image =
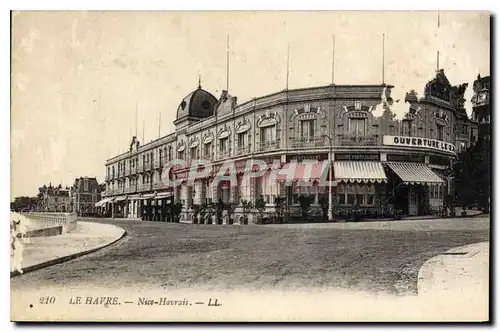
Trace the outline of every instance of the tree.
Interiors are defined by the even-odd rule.
[[[266,206],[266,203],[262,195],[256,200],[255,204],[255,208],[258,212],[259,216],[259,223],[263,224],[263,217]]]
[[[475,204],[483,211],[489,211],[490,206],[491,188],[491,144],[490,140],[483,138],[479,138],[475,145],[472,146],[465,151],[459,154],[458,160],[454,165],[452,169],[455,177],[455,191],[457,203],[465,207]]]
[[[251,201],[247,200],[242,200],[241,202],[242,206],[243,222],[243,224],[248,224],[248,218],[247,216],[248,214],[251,210],[253,205]]]
[[[229,203],[225,205],[225,208],[227,212],[228,218],[228,224],[232,224],[234,223],[233,219],[234,215],[234,212],[236,208],[236,204],[234,203]]]
[[[275,214],[277,221],[277,223],[282,223],[283,221],[284,212],[285,206],[285,198],[281,196],[274,196],[275,208]]]
[[[312,202],[312,200],[310,196],[308,195],[300,195],[298,199],[299,201],[300,207],[302,214],[303,218],[307,220],[309,218],[308,214],[310,210],[310,206]]]
[[[198,224],[199,216],[200,211],[201,209],[200,205],[196,204],[193,204],[192,208],[193,212],[193,224]]]
[[[328,215],[329,201],[327,197],[325,196],[321,196],[319,200],[319,202],[322,212],[323,217],[323,221],[327,221],[328,219]]]
[[[225,206],[222,200],[220,198],[215,207],[216,221],[217,224],[222,224],[222,217]]]

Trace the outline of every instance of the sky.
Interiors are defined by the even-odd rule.
[[[469,115],[473,81],[479,73],[483,76],[490,75],[490,17],[488,12],[439,12],[434,11],[418,12],[277,12],[112,12],[27,11],[12,13],[11,142],[11,198],[23,195],[36,195],[38,187],[48,183],[72,185],[76,177],[91,176],[103,182],[106,159],[126,151],[133,135],[137,134],[140,141],[148,142],[175,131],[173,123],[180,100],[197,87],[200,74],[203,88],[218,97],[226,86],[226,54],[227,34],[230,41],[229,91],[241,103],[253,98],[283,90],[286,85],[288,44],[290,50],[289,89],[331,84],[333,40],[335,35],[335,84],[381,84],[384,70],[385,83],[396,86],[392,92],[393,99],[404,98],[406,92],[413,88],[422,96],[425,84],[435,76],[438,49],[440,53],[440,65],[452,84],[469,83],[466,106]],[[385,33],[385,66],[383,70],[382,38]]]

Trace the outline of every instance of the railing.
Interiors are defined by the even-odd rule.
[[[160,182],[153,183],[153,184],[152,188],[155,189],[162,189],[166,187],[164,183],[160,181]]]
[[[224,159],[231,157],[231,151],[227,151],[225,152],[218,152],[217,155],[217,160]]]
[[[126,169],[125,167],[125,176],[127,176],[131,174],[131,169],[127,167]]]
[[[146,191],[151,190],[151,183],[146,183],[148,184],[141,184],[137,186],[137,191]]]
[[[164,163],[162,159],[158,160],[154,160],[154,169],[157,169],[162,168]]]
[[[62,228],[62,233],[72,232],[77,226],[77,213],[56,213],[46,212],[48,213],[40,212],[30,212],[21,214],[27,218],[35,223],[33,228],[40,229],[44,229],[61,226]]]
[[[134,185],[132,186],[125,187],[124,192],[125,193],[132,193],[136,192],[136,186]]]
[[[303,137],[299,138],[293,139],[291,143],[293,148],[302,147],[322,147],[327,146],[326,142],[324,137]]]
[[[374,146],[379,145],[379,141],[378,137],[370,136],[341,136],[339,137],[340,145],[343,146]]]
[[[137,164],[137,172],[143,172],[144,170],[144,166],[143,164],[139,164],[138,166]]]
[[[245,145],[241,146],[237,146],[236,150],[237,154],[237,155],[241,155],[250,153],[251,151],[251,146],[249,145]]]
[[[259,145],[259,151],[265,151],[270,150],[279,149],[279,141],[277,140],[273,141],[261,141]]]

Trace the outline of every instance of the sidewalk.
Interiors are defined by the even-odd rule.
[[[17,250],[11,257],[11,277],[20,274],[16,268],[20,267],[24,273],[48,266],[60,263],[92,252],[107,246],[122,238],[125,234],[125,230],[117,226],[105,224],[79,221],[75,230],[69,233],[61,235],[46,237],[42,237],[24,238],[24,247]]]
[[[460,307],[466,316],[481,316],[487,319],[489,307],[489,242],[482,242],[475,244],[454,248],[440,255],[433,257],[424,263],[419,272],[417,285],[419,297],[437,303],[444,308],[448,308],[452,305],[455,307]]]

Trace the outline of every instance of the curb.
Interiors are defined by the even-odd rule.
[[[100,246],[83,251],[79,252],[69,255],[60,257],[40,263],[23,268],[23,272],[22,274],[17,270],[9,272],[11,278],[16,276],[23,275],[30,272],[44,268],[50,266],[58,264],[80,257],[97,251],[107,247],[115,243],[124,238],[127,234],[126,230],[122,228],[123,232],[121,236],[110,242]]]
[[[418,273],[417,280],[417,294],[420,295],[425,293],[422,289],[424,280],[429,280],[433,275],[433,266],[439,263],[441,256],[452,254],[458,254],[464,258],[470,258],[476,255],[479,251],[473,248],[474,246],[490,241],[482,241],[479,242],[452,248],[442,253],[432,257],[424,262],[420,268]]]

